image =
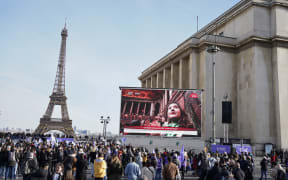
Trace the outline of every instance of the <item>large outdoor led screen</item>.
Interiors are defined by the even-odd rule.
[[[127,135],[147,135],[173,137],[194,136],[201,136],[201,98],[202,90],[186,90],[164,89],[154,89],[132,88],[121,88],[121,104],[120,127],[120,134]]]

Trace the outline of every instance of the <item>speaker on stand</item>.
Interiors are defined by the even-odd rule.
[[[228,134],[229,130],[229,124],[233,123],[232,122],[232,102],[230,101],[222,101],[222,122],[224,125],[224,143],[229,143],[229,137],[228,139],[229,132]]]

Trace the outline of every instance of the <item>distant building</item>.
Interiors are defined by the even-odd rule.
[[[202,140],[209,140],[212,136],[212,117],[211,113],[212,109],[212,61],[214,57],[216,63],[215,68],[215,90],[216,100],[215,105],[216,127],[216,138],[223,138],[222,109],[221,103],[225,95],[229,93],[229,100],[232,101],[232,123],[229,127],[229,138],[250,139],[256,150],[264,149],[263,143],[272,143],[277,145],[277,148],[288,148],[288,112],[286,108],[288,104],[288,12],[288,0],[242,0],[182,43],[175,49],[143,71],[139,79],[143,87],[150,88],[204,89],[202,112]],[[213,54],[207,52],[207,48],[212,45],[216,45],[220,47],[220,51]]]

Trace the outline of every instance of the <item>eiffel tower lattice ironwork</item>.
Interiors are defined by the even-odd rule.
[[[40,123],[36,130],[35,129],[34,134],[43,134],[51,130],[58,130],[62,132],[68,136],[72,136],[75,137],[75,133],[72,127],[72,120],[69,119],[67,104],[66,102],[67,98],[65,95],[65,70],[66,48],[66,41],[68,34],[68,32],[66,28],[66,24],[65,22],[65,26],[62,30],[61,34],[62,38],[60,52],[55,81],[52,94],[50,97],[50,101],[49,103],[46,111],[42,118],[40,118]],[[57,105],[61,106],[61,114],[62,118],[52,118],[53,108]]]

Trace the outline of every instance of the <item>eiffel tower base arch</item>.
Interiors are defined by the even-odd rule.
[[[57,130],[62,132],[66,135],[69,136],[76,137],[75,133],[72,127],[72,120],[65,120],[57,119],[53,120],[53,118],[41,118],[40,121],[40,123],[36,130],[35,129],[34,134],[43,134],[51,130]]]

